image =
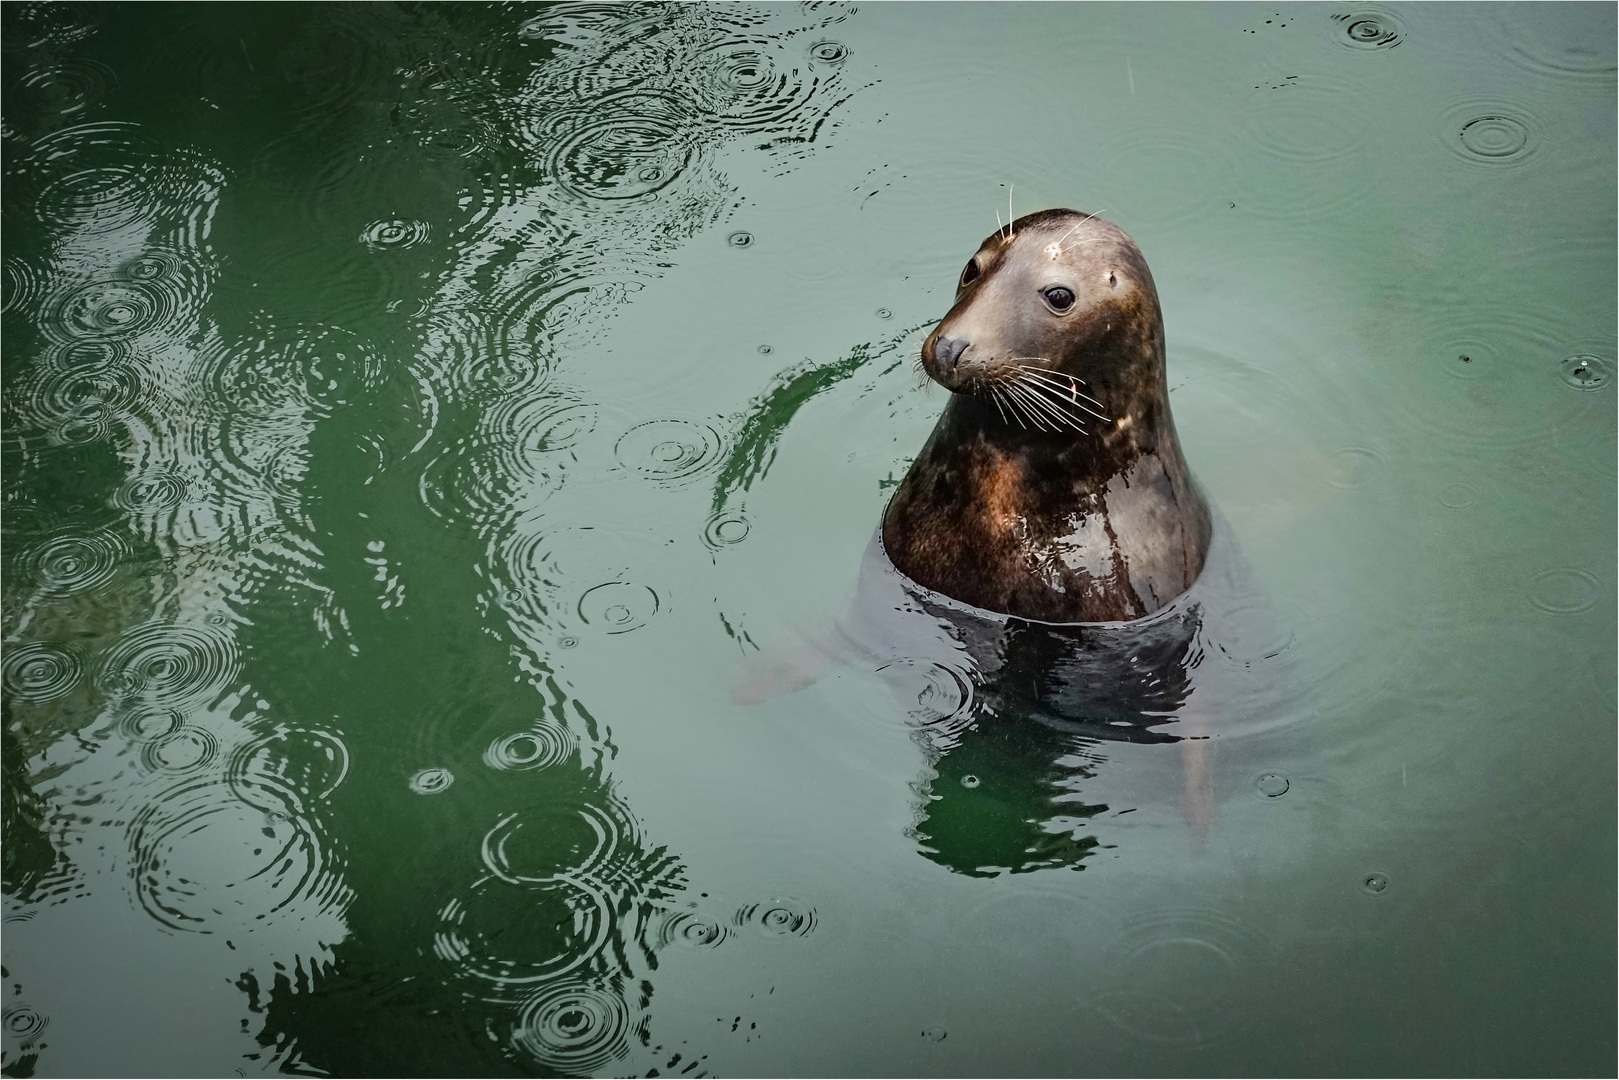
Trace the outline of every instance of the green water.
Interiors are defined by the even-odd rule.
[[[1615,1066],[1615,6],[61,5],[3,5],[4,1062],[7,1075],[1606,1074]],[[1012,207],[1098,210],[1139,241],[1165,307],[1173,406],[1187,457],[1239,548],[1250,589],[1205,638],[1188,667],[1268,688],[1160,718],[1164,744],[1108,741],[1040,725],[924,665],[825,657],[819,643],[861,603],[861,560],[887,497],[943,407],[909,363],[971,253]]]

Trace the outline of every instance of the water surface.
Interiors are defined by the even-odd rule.
[[[1612,5],[121,6],[12,3],[4,6],[4,1063],[8,1075],[1559,1073],[1606,1072],[1615,1059],[1615,17]],[[1134,235],[1152,266],[1165,309],[1173,406],[1188,460],[1227,522],[1247,583],[1160,660],[1171,700],[1121,738],[1039,721],[1039,700],[921,656],[815,659],[851,610],[875,522],[944,403],[910,367],[968,255],[1000,219],[1051,205],[1098,211]]]

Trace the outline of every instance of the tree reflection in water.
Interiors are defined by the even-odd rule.
[[[607,1069],[647,1042],[648,976],[665,944],[723,942],[726,924],[689,906],[676,860],[650,841],[612,788],[612,735],[574,695],[558,658],[592,616],[629,631],[657,594],[563,559],[569,528],[535,512],[585,459],[641,454],[620,464],[667,481],[670,430],[689,435],[703,467],[731,433],[670,419],[637,441],[597,421],[604,405],[570,384],[567,357],[694,236],[724,220],[738,199],[717,161],[736,142],[780,173],[832,134],[848,50],[830,34],[848,9],[692,5],[408,5],[163,9],[19,3],[5,9],[5,58],[21,76],[6,102],[6,892],[20,906],[121,899],[125,889],[200,984],[227,970],[262,1023],[260,1063],[344,1073],[576,1073]],[[701,1054],[655,1053],[663,1071],[698,1070]]]

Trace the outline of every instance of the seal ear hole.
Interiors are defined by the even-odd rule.
[[[959,286],[964,287],[970,284],[980,276],[980,270],[975,257],[967,263],[962,273]]]
[[[1108,283],[1110,287],[1116,287],[1117,283],[1116,274],[1111,270],[1108,275]]]

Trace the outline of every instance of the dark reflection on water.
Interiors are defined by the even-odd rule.
[[[601,767],[599,739],[582,704],[512,670],[502,642],[469,652],[452,649],[378,613],[354,628],[357,638],[384,647],[355,656],[306,649],[303,680],[268,689],[294,712],[333,714],[341,720],[355,772],[326,801],[327,827],[353,855],[346,867],[348,937],[319,968],[251,970],[241,978],[265,1024],[258,1039],[278,1055],[337,1073],[446,1072],[526,1073],[537,1066],[564,1073],[608,1067],[644,1037],[657,940],[649,928],[681,894],[680,868],[672,857],[646,840],[631,810],[616,797]],[[443,566],[445,583],[412,602],[429,617],[467,586]],[[407,782],[428,768],[452,780],[439,787]],[[292,626],[267,642],[279,650],[299,650]]]
[[[658,259],[726,215],[736,196],[715,163],[722,147],[745,138],[782,171],[813,151],[839,101],[845,47],[826,35],[843,10],[631,5],[138,9],[23,3],[6,7],[6,442],[5,889],[18,916],[119,884],[164,933],[216,938],[214,959],[243,993],[261,1064],[338,1073],[571,1074],[609,1069],[649,1042],[650,976],[662,948],[720,945],[735,931],[797,938],[813,926],[813,907],[761,900],[722,925],[691,909],[679,861],[650,839],[611,783],[612,734],[571,691],[550,655],[582,633],[630,633],[657,615],[661,597],[583,532],[533,513],[594,452],[657,485],[678,485],[714,468],[731,436],[701,418],[613,419],[560,378],[561,357],[658,270]],[[7,1009],[7,1070],[33,1067],[45,1021]],[[30,759],[100,811],[96,820],[62,812],[30,784]],[[659,1064],[690,1075],[703,1058],[689,1050]]]

